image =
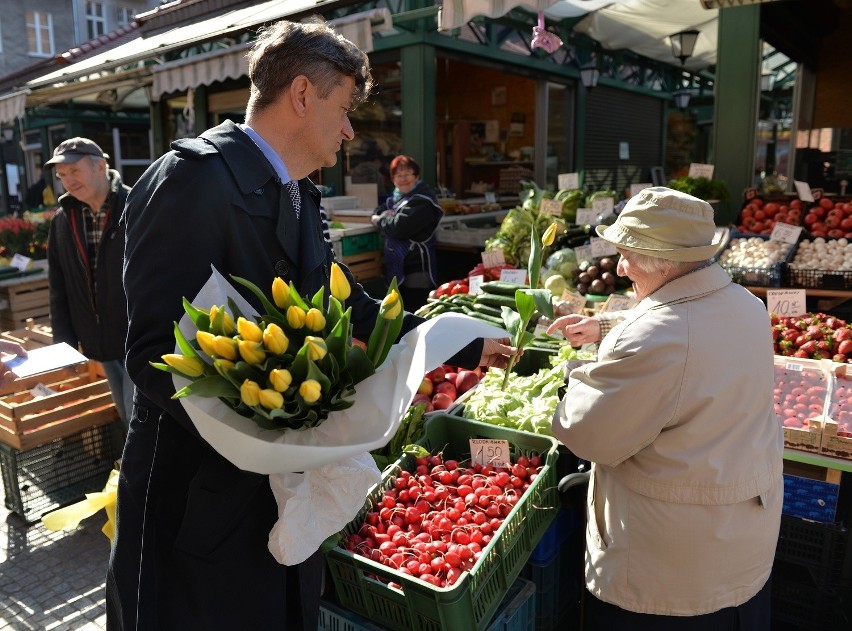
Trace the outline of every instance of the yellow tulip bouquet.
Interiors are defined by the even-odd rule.
[[[265,311],[262,315],[243,314],[233,299],[228,298],[228,305],[214,305],[206,309],[192,304],[184,297],[182,306],[196,328],[194,340],[189,339],[175,322],[174,331],[178,352],[162,356],[163,363],[152,362],[152,366],[190,380],[189,384],[177,390],[173,398],[193,396],[218,398],[240,415],[250,418],[264,429],[301,429],[317,427],[332,412],[350,408],[357,384],[373,374],[386,358],[401,329],[404,307],[394,279],[383,301],[372,333],[365,346],[352,341],[351,308],[344,307],[350,292],[349,280],[335,262],[331,267],[330,291],[326,307],[324,286],[310,298],[300,296],[292,282],[288,285],[280,277],[272,280],[271,299],[247,279],[232,277],[235,282],[249,289],[260,301]]]

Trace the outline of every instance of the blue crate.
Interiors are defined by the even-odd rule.
[[[565,622],[576,609],[582,587],[584,561],[583,552],[583,532],[581,531],[568,538],[554,553],[552,557],[541,564],[528,562],[524,567],[520,575],[536,584],[536,604],[535,627],[536,631],[567,631],[573,627]]]
[[[835,518],[840,485],[818,480],[784,474],[784,493],[782,513],[794,517],[825,523],[833,523]]]
[[[577,509],[561,508],[557,514],[556,518],[539,541],[529,558],[529,562],[538,565],[543,565],[549,562],[557,553],[559,549],[577,529],[580,521]]]
[[[535,631],[535,606],[536,588],[535,584],[522,578],[517,578],[510,588],[486,631]]]
[[[369,620],[355,613],[342,608],[338,605],[322,598],[320,605],[318,631],[389,631],[385,628],[375,624]]]

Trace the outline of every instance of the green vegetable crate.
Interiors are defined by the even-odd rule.
[[[326,541],[323,548],[341,605],[368,618],[378,624],[399,631],[484,631],[538,542],[556,515],[559,504],[555,463],[558,457],[555,439],[443,414],[430,418],[425,425],[425,434],[419,443],[433,453],[443,451],[445,458],[466,459],[470,457],[469,438],[503,439],[509,442],[513,463],[518,456],[534,452],[540,454],[544,464],[540,473],[510,513],[487,546],[477,564],[451,587],[440,588],[339,547],[335,537]],[[357,532],[371,506],[393,482],[392,470],[370,491],[365,506],[342,532],[347,535]],[[400,468],[413,471],[416,459],[407,453],[397,463]]]

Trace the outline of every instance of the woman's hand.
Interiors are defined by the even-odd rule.
[[[592,317],[570,314],[556,319],[547,329],[547,334],[551,334],[557,331],[561,332],[568,343],[573,347],[579,347],[584,344],[598,342],[601,338],[601,330],[599,321]]]
[[[511,346],[509,338],[494,339],[490,338],[483,338],[483,348],[479,366],[490,367],[506,368],[510,357],[516,353],[517,349]]]
[[[17,356],[18,357],[27,357],[27,351],[19,343],[7,340],[0,339],[0,352]],[[0,387],[5,386],[14,381],[18,377],[0,360]]]

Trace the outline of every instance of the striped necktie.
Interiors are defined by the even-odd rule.
[[[292,202],[292,203],[297,219],[300,219],[301,201],[300,192],[299,190],[298,181],[292,180],[285,185]]]

